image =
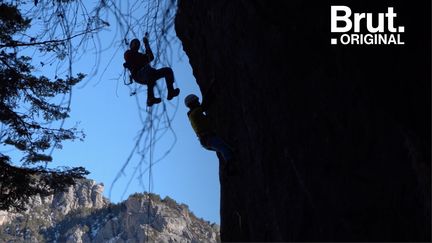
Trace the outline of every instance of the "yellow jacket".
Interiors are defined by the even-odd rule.
[[[209,121],[202,108],[200,106],[193,109],[188,112],[188,117],[193,128],[198,137],[204,136],[204,135],[212,133],[213,131]]]

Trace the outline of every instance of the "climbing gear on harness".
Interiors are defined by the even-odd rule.
[[[193,103],[199,101],[199,99],[196,95],[192,94],[191,94],[187,96],[186,96],[184,101],[186,106],[188,107]]]

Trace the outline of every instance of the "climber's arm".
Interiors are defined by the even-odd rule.
[[[145,51],[146,56],[147,54],[148,60],[149,63],[154,60],[154,56],[149,44],[149,41],[147,37],[145,37],[144,36],[143,41],[145,47],[146,53]]]

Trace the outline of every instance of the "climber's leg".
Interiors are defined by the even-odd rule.
[[[233,156],[233,153],[229,146],[220,138],[216,136],[210,136],[206,138],[205,144],[207,149],[215,151],[221,154],[225,161],[227,161],[227,162],[231,160]]]
[[[155,98],[154,93],[154,87],[156,83],[155,81],[150,81],[152,82],[147,82],[147,106],[153,106],[151,105],[159,103],[161,102],[161,98]]]
[[[167,99],[170,100],[175,97],[179,95],[180,91],[179,87],[174,89],[173,83],[174,85],[174,75],[172,69],[168,67],[164,67],[156,70],[154,70],[152,77],[153,80],[157,80],[163,77],[165,78],[166,83],[168,91]]]
[[[145,84],[149,83],[154,82],[154,80],[152,77],[155,70],[155,69],[150,66],[151,65],[147,65],[143,67],[137,72],[136,78],[135,76],[134,80],[138,83],[147,85]],[[154,87],[154,84],[153,85]]]

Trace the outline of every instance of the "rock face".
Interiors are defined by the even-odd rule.
[[[180,205],[168,197],[162,200],[156,194],[134,194],[125,201],[115,205],[110,203],[103,195],[103,186],[90,180],[82,180],[65,192],[46,198],[36,197],[31,199],[26,212],[20,213],[11,213],[0,211],[0,242],[60,242],[75,243],[108,242],[116,243],[129,242],[219,242],[219,230],[218,226],[199,219],[191,213],[186,205]]]
[[[188,57],[202,94],[209,103],[208,113],[218,133],[236,149],[235,165],[242,171],[238,176],[230,176],[221,164],[220,172],[221,192],[221,241],[431,241],[430,140],[430,23],[427,10],[407,0],[397,5],[388,6],[387,1],[362,1],[348,6],[356,12],[386,12],[387,7],[394,7],[398,15],[398,25],[407,26],[403,38],[406,44],[402,46],[330,46],[330,2],[322,1],[312,4],[308,1],[243,1],[179,0],[176,21],[176,32]]]

